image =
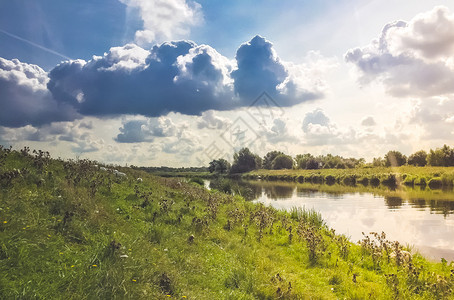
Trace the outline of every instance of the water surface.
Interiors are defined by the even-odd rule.
[[[427,257],[438,261],[443,257],[449,261],[454,259],[454,191],[425,191],[406,188],[398,190],[374,189],[347,187],[340,186],[336,187],[280,182],[254,181],[239,181],[235,183],[242,188],[238,191],[248,195],[254,201],[263,203],[279,209],[290,210],[295,207],[303,207],[319,211],[329,227],[349,237],[351,241],[356,242],[363,238],[362,233],[379,232],[385,231],[389,240],[396,240],[403,244],[407,244],[412,246]]]

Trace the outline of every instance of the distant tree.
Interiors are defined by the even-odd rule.
[[[283,154],[279,154],[279,155],[275,157],[275,158],[272,162],[272,169],[278,170],[279,169],[292,169],[293,167],[293,160],[291,156]]]
[[[409,156],[408,160],[408,164],[410,165],[419,166],[426,166],[427,162],[427,153],[423,150],[419,150],[421,151],[418,151]]]
[[[385,166],[385,160],[384,162],[383,158],[379,157],[377,158],[373,158],[372,166],[373,165],[375,167],[381,167]]]
[[[281,155],[285,154],[279,151],[270,151],[264,156],[262,164],[262,168],[267,169],[272,169],[272,163],[275,158],[280,155]]]
[[[454,149],[453,149],[446,145],[445,144],[442,148],[438,148],[435,150],[431,149],[427,157],[427,163],[432,166],[454,166]]]
[[[388,151],[384,158],[385,164],[387,167],[391,166],[395,167],[396,166],[401,166],[405,164],[407,160],[406,156],[401,153],[402,152],[391,150],[393,151]]]
[[[312,158],[310,159],[306,162],[305,170],[306,169],[319,169],[320,165],[320,162],[315,159],[316,158]]]
[[[296,163],[296,167],[300,169],[306,169],[307,162],[310,160],[315,159],[314,156],[309,153],[305,153],[307,154],[302,154],[296,155],[295,159]]]
[[[227,173],[229,172],[231,167],[230,163],[226,160],[221,158],[221,159],[211,161],[209,164],[209,165],[208,169],[210,173],[217,173],[222,174]]]
[[[242,149],[235,153],[233,157],[234,161],[231,167],[230,172],[231,173],[241,173],[248,172],[255,169],[259,169],[261,166],[261,159],[258,155],[254,154],[247,148],[242,148]]]

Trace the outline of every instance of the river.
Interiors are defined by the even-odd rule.
[[[362,232],[368,234],[372,232],[386,232],[388,240],[396,240],[405,245],[411,246],[413,252],[418,251],[428,258],[437,261],[443,258],[449,261],[454,260],[454,191],[420,190],[409,188],[390,190],[383,188],[376,188],[333,186],[291,183],[272,181],[234,181],[233,185],[237,187],[237,193],[241,193],[251,200],[257,202],[261,202],[279,209],[290,210],[295,207],[302,207],[319,211],[328,226],[349,237],[352,242],[356,242],[363,238]],[[210,182],[206,181],[206,186],[210,187]]]

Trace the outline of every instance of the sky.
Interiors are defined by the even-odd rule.
[[[450,1],[332,0],[310,1],[197,0],[100,0],[94,1],[0,0],[0,144],[18,149],[25,146],[49,151],[53,157],[72,158],[87,158],[110,164],[149,166],[206,166],[212,159],[225,158],[231,161],[233,153],[246,146],[261,156],[272,150],[280,150],[292,155],[311,153],[315,155],[331,154],[370,160],[394,149],[408,155],[454,143],[454,3]]]

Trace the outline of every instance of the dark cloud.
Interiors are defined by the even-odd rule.
[[[298,87],[298,85],[291,77],[288,70],[279,58],[273,48],[272,43],[260,36],[255,36],[252,40],[240,46],[236,54],[237,65],[237,69],[232,72],[231,76],[234,81],[234,90],[236,95],[247,101],[255,98],[263,92],[267,92],[280,106],[291,106],[302,102],[303,101],[322,97],[321,91],[309,91],[312,87]]]
[[[48,87],[57,100],[72,104],[81,114],[97,116],[127,114],[138,114],[154,117],[166,114],[171,111],[192,115],[197,114],[208,109],[224,109],[233,108],[232,95],[222,84],[223,76],[222,71],[216,67],[212,54],[215,50],[206,46],[197,46],[191,42],[182,41],[166,43],[153,47],[150,54],[142,64],[137,64],[129,68],[125,68],[117,62],[108,60],[110,53],[102,57],[95,58],[87,63],[76,61],[62,63],[50,72],[50,80]],[[132,47],[130,55],[142,55],[141,47],[128,45]],[[113,51],[121,50],[117,48]]]
[[[70,121],[83,116],[105,117],[128,114],[150,117],[160,117],[172,111],[188,115],[198,115],[209,110],[231,110],[248,106],[265,90],[280,107],[289,106],[323,96],[323,86],[319,84],[322,80],[307,81],[308,74],[314,71],[302,65],[286,64],[279,59],[270,42],[257,35],[251,41],[240,46],[236,56],[237,63],[225,58],[209,45],[197,45],[190,41],[178,41],[168,42],[155,46],[149,51],[133,44],[112,48],[102,56],[95,56],[87,62],[82,60],[74,60],[63,62],[47,73],[36,66],[21,63],[17,60],[9,61],[4,59],[0,60],[0,103],[2,107],[0,114],[0,125],[11,127],[19,127],[28,124],[39,126],[59,121]],[[138,127],[124,128],[117,141],[127,141],[131,131],[137,132]],[[134,136],[130,140],[140,140],[140,136]]]
[[[16,59],[8,60],[0,58],[0,125],[10,127],[19,127],[29,125],[39,126],[54,121],[62,121],[73,120],[79,116],[72,107],[63,103],[57,103],[47,89],[46,84],[48,79],[47,73],[38,66],[29,64],[23,63]]]
[[[398,21],[387,24],[383,29],[379,38],[373,41],[367,47],[351,49],[345,54],[345,60],[356,65],[360,72],[360,83],[368,83],[374,80],[378,80],[383,82],[389,94],[400,97],[405,96],[420,96],[427,97],[446,94],[454,92],[454,69],[451,62],[454,58],[452,49],[454,49],[454,16],[446,7],[436,7],[432,10],[417,16],[408,22]]]
[[[123,124],[123,126],[119,129],[121,133],[116,136],[115,141],[119,142],[120,143],[130,143],[143,142],[147,140],[147,138],[142,126],[146,124],[146,121],[138,120],[134,120]]]

